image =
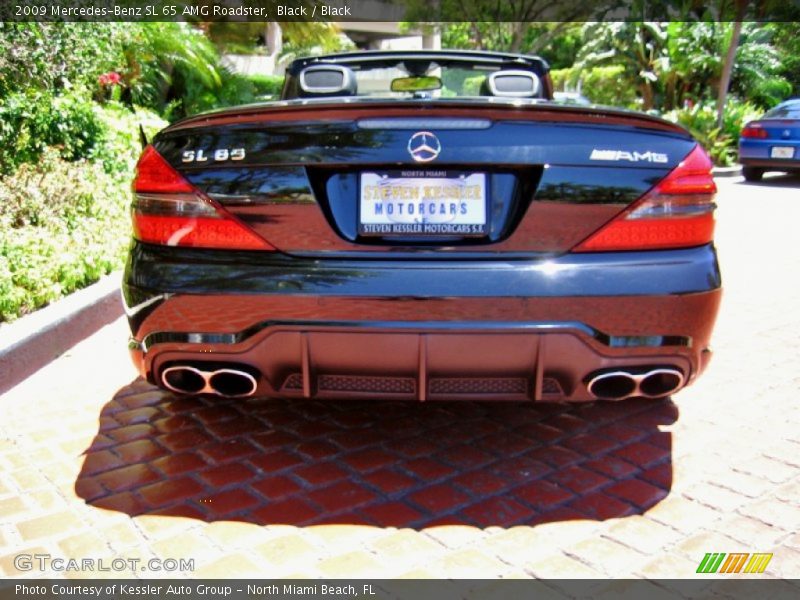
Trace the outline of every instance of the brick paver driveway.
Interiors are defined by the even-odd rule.
[[[800,180],[783,177],[761,185],[721,181],[718,239],[726,291],[715,337],[716,356],[705,378],[671,400],[582,405],[338,403],[178,399],[136,380],[125,351],[126,327],[122,320],[108,326],[0,398],[0,571],[15,576],[14,555],[43,553],[58,557],[195,559],[194,576],[513,577],[693,576],[705,552],[774,552],[765,576],[800,577],[800,360],[800,261],[796,225],[800,220]],[[149,577],[159,573],[122,573]]]

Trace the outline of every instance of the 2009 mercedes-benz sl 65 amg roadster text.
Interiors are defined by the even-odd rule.
[[[184,119],[161,131],[141,155],[134,184],[133,241],[124,279],[124,295],[132,333],[130,348],[137,367],[149,381],[177,393],[245,397],[583,401],[668,396],[696,379],[710,358],[709,341],[720,298],[720,275],[713,242],[714,183],[707,154],[683,128],[649,115],[608,108],[553,103],[547,63],[536,57],[484,52],[415,51],[354,53],[299,59],[289,66],[280,101],[232,108]]]

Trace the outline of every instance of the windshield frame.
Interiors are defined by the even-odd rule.
[[[418,51],[370,51],[308,57],[293,61],[286,70],[286,78],[281,95],[282,101],[305,97],[298,85],[299,74],[308,66],[333,65],[350,69],[358,80],[365,73],[379,69],[395,69],[408,75],[420,75],[429,74],[448,79],[447,71],[473,71],[476,75],[503,70],[527,71],[536,75],[541,83],[539,93],[533,99],[547,100],[552,99],[552,85],[549,75],[549,64],[539,57],[505,53],[470,51],[443,51],[422,50]],[[357,92],[353,94],[331,95],[337,97],[384,98],[394,100],[412,99],[416,94],[405,92],[390,92],[388,82],[382,94]],[[479,87],[473,81],[467,94],[462,88],[449,95],[448,90],[427,96],[445,98],[449,97],[462,98],[487,97],[492,94],[481,93]]]

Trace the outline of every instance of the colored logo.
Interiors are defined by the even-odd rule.
[[[696,572],[706,574],[763,573],[773,557],[773,553],[706,553],[699,565]]]
[[[438,157],[442,149],[442,146],[439,140],[433,133],[426,131],[421,131],[412,135],[408,143],[407,148],[412,158],[418,162],[428,162],[433,160]]]

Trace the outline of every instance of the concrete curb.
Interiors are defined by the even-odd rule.
[[[0,326],[0,394],[13,387],[77,343],[123,314],[120,290],[121,272],[114,272],[96,283],[14,322]]]
[[[742,175],[742,169],[741,165],[737,165],[732,167],[715,167],[712,172],[713,177],[737,177]]]

